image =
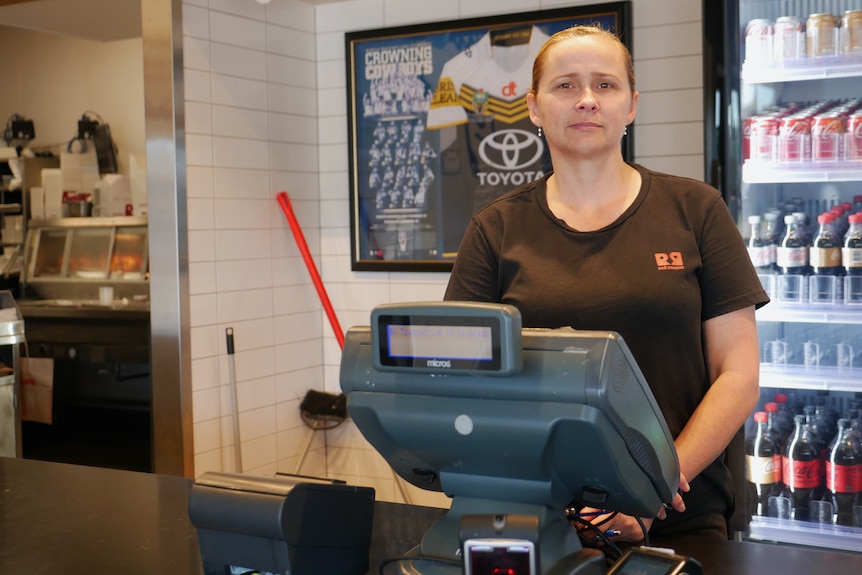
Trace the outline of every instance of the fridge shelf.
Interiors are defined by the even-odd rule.
[[[786,388],[843,392],[862,392],[862,368],[840,368],[829,366],[803,366],[781,365],[766,363],[761,363],[760,374],[760,388]]]
[[[773,300],[767,305],[756,311],[757,321],[808,323],[829,324],[847,324],[862,325],[862,307],[842,304],[807,306],[803,304],[783,304]]]
[[[838,57],[827,57],[815,59],[806,59],[792,60],[782,65],[776,64],[769,65],[761,64],[743,63],[741,73],[742,81],[749,84],[758,84],[788,82],[818,80],[847,77],[853,77],[862,75],[862,59],[858,56],[849,57],[845,56]]]
[[[862,552],[862,529],[806,522],[795,522],[788,520],[757,516],[752,518],[749,524],[748,538],[753,540],[770,541],[843,550],[847,551]]]
[[[742,167],[742,178],[744,183],[776,183],[837,182],[858,181],[862,180],[862,162],[838,164],[825,163],[795,166],[760,160],[746,160]]]

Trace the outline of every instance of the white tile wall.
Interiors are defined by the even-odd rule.
[[[184,6],[184,50],[189,208],[189,235],[196,475],[208,470],[233,470],[234,439],[224,329],[234,327],[243,470],[252,473],[294,472],[310,437],[311,443],[301,473],[326,475],[376,487],[378,499],[447,506],[446,497],[418,490],[399,481],[349,421],[331,431],[312,435],[299,416],[299,403],[309,388],[337,393],[340,350],[289,227],[273,196],[286,190],[342,329],[367,322],[369,310],[381,302],[442,299],[448,275],[350,271],[344,32],[596,3],[591,0],[350,0],[314,5],[297,0],[274,0],[265,6],[246,0],[189,0]],[[633,49],[641,100],[634,133],[636,160],[654,169],[702,178],[702,123],[701,4],[690,0],[633,0]]]

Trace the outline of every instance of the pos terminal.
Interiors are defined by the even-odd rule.
[[[448,513],[431,527],[401,567],[403,573],[426,575],[461,574],[463,522],[478,516],[505,518],[531,516],[538,520],[534,544],[536,561],[524,562],[541,575],[606,573],[604,557],[583,549],[563,510],[572,503],[640,516],[654,516],[664,502],[670,504],[679,484],[679,464],[671,435],[648,386],[623,339],[615,332],[522,328],[519,311],[510,305],[468,302],[421,302],[380,305],[371,313],[371,326],[352,327],[347,333],[340,370],[340,386],[347,399],[347,411],[360,431],[401,477],[422,489],[442,491],[453,499]]]

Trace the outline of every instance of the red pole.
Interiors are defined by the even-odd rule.
[[[288,221],[289,225],[310,275],[340,347],[342,350],[344,343],[344,335],[337,318],[306,242],[299,223],[293,211],[288,194],[284,191],[277,193],[277,199]]]

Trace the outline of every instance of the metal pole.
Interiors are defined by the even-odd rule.
[[[230,388],[234,442],[235,468],[238,473],[242,473],[241,443],[240,438],[240,427],[238,405],[238,399],[236,378],[234,356],[234,342],[233,329],[229,327],[226,330],[226,340],[227,348],[228,368],[230,379]]]

